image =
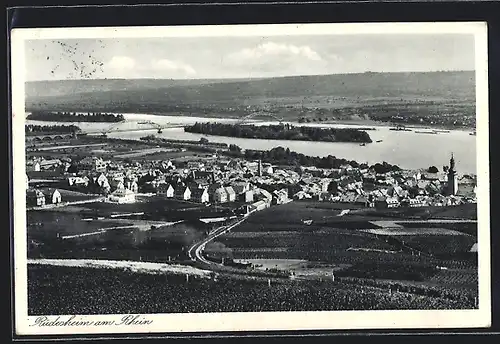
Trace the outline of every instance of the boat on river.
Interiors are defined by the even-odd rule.
[[[438,132],[433,130],[431,131],[415,131],[415,133],[424,134],[438,134]]]
[[[384,141],[383,140],[378,140],[375,142],[379,143]]]
[[[397,127],[390,128],[389,130],[394,131],[412,131],[412,129],[409,129],[405,127],[401,126],[397,126]]]

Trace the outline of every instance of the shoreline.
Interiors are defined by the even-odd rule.
[[[299,123],[298,119],[284,119],[284,123],[292,123],[297,126],[306,125],[319,125],[323,124],[332,125],[338,124],[343,125],[364,126],[385,128],[391,128],[397,125],[401,125],[406,128],[415,129],[444,130],[467,132],[472,132],[476,129],[462,126],[457,127],[444,125],[430,125],[408,124],[394,124],[387,122],[363,119],[343,120],[329,120],[321,122],[307,122]],[[194,118],[206,121],[237,121],[243,118],[234,116],[223,117],[207,116],[188,115],[177,113],[110,113],[116,115],[149,117],[147,116],[170,117],[175,117]],[[101,121],[66,121],[39,119],[30,119],[28,115],[25,119],[30,121],[49,122],[72,123],[108,123],[111,125],[117,125],[126,122],[126,118],[122,121],[113,122]],[[276,122],[276,120],[267,120],[252,120],[256,123]],[[26,112],[26,114],[32,114],[30,112]]]

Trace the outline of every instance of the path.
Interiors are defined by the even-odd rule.
[[[65,202],[63,202],[55,204],[47,204],[43,206],[32,207],[28,207],[27,210],[43,210],[57,208],[73,205],[77,205],[82,204],[99,202],[103,201],[107,198],[103,196],[101,196],[95,198],[77,201]]]
[[[212,272],[193,267],[175,264],[130,261],[126,261],[83,259],[27,259],[27,265],[42,265],[57,266],[78,267],[101,268],[110,268],[131,270],[135,272],[151,273],[166,272],[177,274],[184,274],[195,275],[202,277],[209,278]]]
[[[208,237],[197,243],[192,246],[188,251],[188,255],[190,259],[194,261],[198,261],[208,265],[212,265],[216,263],[209,261],[204,258],[202,254],[204,249],[207,244],[219,236],[229,231],[243,222],[248,218],[244,216],[242,219],[230,225],[226,225],[222,226],[211,232]]]
[[[133,225],[130,225],[126,226],[119,226],[103,228],[98,229],[97,231],[86,233],[71,235],[61,236],[61,239],[70,239],[83,237],[101,234],[108,231],[112,230],[121,229],[135,228],[137,226]]]

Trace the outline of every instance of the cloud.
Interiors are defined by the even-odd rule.
[[[135,67],[135,60],[132,58],[125,56],[114,56],[108,63],[109,67],[113,68],[114,69],[131,69]]]
[[[152,62],[152,67],[157,70],[161,70],[175,72],[180,72],[186,75],[191,76],[196,74],[196,72],[194,68],[188,64],[184,63],[180,61],[174,61],[166,59],[160,59]]]
[[[260,60],[271,58],[301,58],[313,61],[322,61],[322,57],[315,51],[306,45],[300,46],[289,44],[284,44],[272,42],[267,42],[257,46],[254,48],[246,48],[231,54],[227,57],[231,61],[242,62]]]

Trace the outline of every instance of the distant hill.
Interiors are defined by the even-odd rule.
[[[58,96],[79,93],[87,93],[113,91],[122,91],[143,90],[156,89],[175,86],[196,85],[200,85],[204,84],[221,82],[224,80],[216,79],[197,79],[187,80],[165,79],[99,79],[97,80],[85,79],[83,80],[61,80],[39,81],[27,82],[25,86],[26,97],[29,99],[39,97]],[[242,79],[229,79],[225,81],[237,81]]]
[[[475,101],[475,82],[474,71],[459,72],[395,73],[371,73],[312,76],[297,76],[259,79],[217,80],[90,80],[30,82],[26,84],[26,100],[27,110],[109,111],[126,112],[169,112],[178,107],[182,109],[207,109],[214,110],[233,107],[241,107],[269,102],[280,105],[315,104],[319,107],[336,100],[344,98],[353,103],[370,99],[405,100],[411,99],[423,101],[434,100],[440,102]]]

